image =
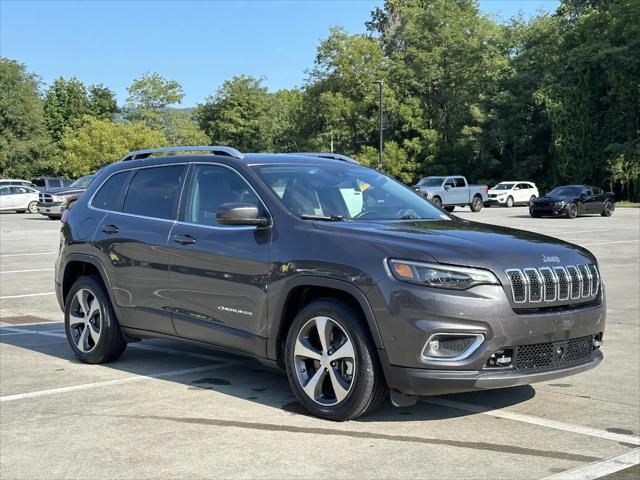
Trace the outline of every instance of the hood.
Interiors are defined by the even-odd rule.
[[[533,201],[534,205],[542,205],[555,202],[565,201],[572,201],[577,197],[570,195],[556,195],[552,196],[544,195],[546,196],[539,197]]]
[[[59,187],[43,191],[42,193],[45,193],[53,195],[62,196],[80,194],[87,189],[82,188],[72,187]]]
[[[495,194],[506,194],[512,192],[512,190],[502,190],[490,189],[489,188],[488,193]]]
[[[509,268],[537,267],[586,263],[596,263],[593,255],[586,249],[559,239],[525,231],[456,219],[407,222],[360,222],[356,221],[334,222],[314,222],[318,229],[342,232],[349,237],[361,236],[387,246],[388,257],[399,255],[407,259],[422,260],[434,260],[440,263],[455,265],[487,268],[497,273]]]

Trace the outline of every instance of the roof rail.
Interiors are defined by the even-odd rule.
[[[125,161],[143,159],[147,158],[156,153],[175,154],[181,152],[209,152],[214,155],[218,155],[227,156],[239,159],[245,158],[241,152],[234,148],[226,146],[175,146],[173,147],[165,147],[141,150],[134,151],[130,152],[121,159],[121,161]]]
[[[290,154],[322,158],[326,158],[331,159],[343,161],[350,163],[359,164],[359,162],[352,158],[341,154],[329,152],[291,152]]]

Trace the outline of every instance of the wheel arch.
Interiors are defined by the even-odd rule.
[[[375,345],[379,349],[384,348],[378,327],[371,307],[367,298],[359,288],[351,283],[335,279],[319,277],[305,276],[292,279],[288,282],[274,308],[271,322],[270,334],[267,347],[267,357],[275,360],[282,366],[281,362],[284,351],[284,343],[290,326],[297,312],[312,301],[321,298],[331,297],[340,299],[349,303],[362,314]]]
[[[73,253],[68,256],[63,268],[62,274],[60,278],[61,283],[60,288],[62,305],[64,308],[68,293],[72,285],[79,277],[87,275],[94,275],[99,277],[104,285],[112,304],[115,310],[116,305],[112,296],[110,285],[106,271],[100,260],[96,257],[91,255],[78,253]]]

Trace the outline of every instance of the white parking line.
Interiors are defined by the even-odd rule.
[[[39,272],[50,271],[54,271],[54,269],[52,268],[48,268],[46,269],[36,269],[20,270],[16,270],[0,271],[0,274],[7,274],[24,273]]]
[[[621,241],[612,241],[595,243],[585,244],[579,244],[582,246],[588,246],[603,245],[612,244],[631,243],[635,243],[640,242],[640,240],[623,240]]]
[[[545,480],[593,480],[634,466],[640,464],[640,449],[636,449],[629,452],[601,461],[595,462],[585,466],[579,467],[547,477]]]
[[[211,365],[187,369],[162,372],[148,375],[142,375],[107,381],[76,385],[46,390],[29,392],[20,394],[9,395],[0,397],[0,402],[5,402],[32,398],[52,395],[56,394],[96,388],[154,379],[181,376],[223,367],[230,365],[230,362],[216,365]]]
[[[9,254],[2,254],[1,253],[0,258],[11,257],[31,256],[44,255],[53,255],[59,253],[57,252],[38,252],[36,253],[29,253]]]
[[[507,411],[503,409],[489,410],[481,406],[451,400],[442,398],[427,397],[420,400],[421,402],[475,413],[479,413],[497,417],[553,429],[620,442],[636,445],[640,445],[640,437],[631,435],[612,433],[605,430],[584,426],[571,424],[567,423],[539,417]]]
[[[45,292],[43,293],[26,294],[16,295],[4,296],[0,296],[0,300],[8,299],[23,298],[40,296],[55,295],[55,292]]]

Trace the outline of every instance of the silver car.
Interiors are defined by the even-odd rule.
[[[15,211],[19,213],[29,212],[30,213],[37,213],[38,195],[39,192],[32,187],[17,185],[0,186],[0,211]]]

